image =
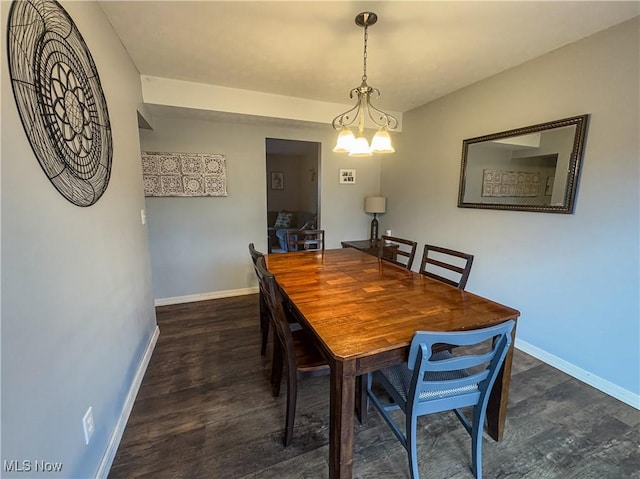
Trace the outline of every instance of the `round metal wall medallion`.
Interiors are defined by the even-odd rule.
[[[69,201],[78,206],[91,206],[102,196],[109,182],[112,160],[112,137],[107,106],[97,70],[84,39],[68,14],[58,2],[50,0],[25,0],[12,2],[8,20],[7,43],[9,69],[14,96],[23,126],[32,148],[43,170],[56,189]]]

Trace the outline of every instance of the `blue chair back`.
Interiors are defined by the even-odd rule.
[[[512,320],[499,325],[483,329],[459,332],[416,332],[412,341],[407,366],[414,372],[407,398],[410,408],[412,404],[418,415],[474,405],[486,401],[511,343],[511,332],[515,324]],[[436,345],[447,345],[447,349],[451,346],[475,346],[491,340],[492,344],[489,350],[476,354],[463,353],[463,348],[455,348],[450,352],[446,350],[438,352]]]

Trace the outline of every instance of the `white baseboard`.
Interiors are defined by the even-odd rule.
[[[539,348],[517,338],[516,339],[515,347],[520,350],[558,369],[583,382],[625,403],[637,409],[640,409],[640,395],[636,394],[591,373]]]
[[[200,301],[246,295],[259,293],[259,289],[256,285],[255,287],[213,292],[188,295],[183,296],[155,299],[154,302],[155,306],[162,306],[186,303]]]
[[[95,477],[98,479],[107,479],[111,467],[121,440],[130,414],[154,349],[159,335],[159,327],[156,326],[143,355],[140,362],[128,393],[119,418],[108,444]]]

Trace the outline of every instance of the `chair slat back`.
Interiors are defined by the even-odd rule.
[[[260,327],[262,335],[261,348],[261,354],[265,355],[266,353],[269,325],[270,324],[268,308],[266,301],[266,293],[263,289],[263,284],[259,281],[259,297],[260,319]],[[256,275],[258,275],[258,272],[256,268],[256,263],[259,258],[264,258],[264,254],[255,249],[254,243],[249,243],[249,249]]]
[[[451,285],[461,290],[465,289],[473,262],[473,255],[437,246],[426,244],[424,250],[422,260],[419,272],[424,275],[433,278]],[[459,257],[459,260],[454,259]]]
[[[259,280],[259,275],[257,269],[257,262],[259,258],[264,258],[264,254],[255,249],[254,243],[249,243],[249,249],[252,260],[254,267],[255,272]],[[268,294],[264,291],[262,282],[259,281],[259,287],[261,294]],[[266,301],[266,298],[260,298],[262,299]]]
[[[294,251],[321,251],[325,249],[324,240],[324,230],[320,230],[304,229],[305,230],[291,231],[287,231],[287,248],[289,252]]]
[[[382,235],[380,241],[378,255],[380,258],[392,263],[396,264],[410,271],[414,260],[417,244],[417,242],[393,236]]]
[[[511,320],[499,325],[476,330],[456,332],[416,332],[412,340],[407,364],[413,374],[408,397],[419,410],[423,413],[475,405],[488,400],[488,396],[511,343],[511,333],[515,325],[515,321]],[[492,342],[487,351],[478,352],[461,346],[472,347],[486,342]],[[457,346],[452,352],[438,350],[441,344]]]
[[[255,249],[254,243],[249,243],[249,248],[250,254],[254,265],[254,267],[256,263],[258,258],[264,256],[264,254],[259,251]]]
[[[296,358],[291,329],[286,316],[283,305],[283,297],[272,273],[267,270],[264,255],[256,260],[256,273],[262,289],[265,294],[265,301],[270,312],[270,318],[275,330],[284,349],[284,353],[287,363],[291,365],[296,365]],[[295,369],[291,370],[295,375]]]

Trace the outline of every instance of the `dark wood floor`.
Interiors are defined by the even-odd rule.
[[[111,470],[109,479],[126,478],[303,478],[316,479],[328,477],[328,376],[305,379],[300,388],[293,444],[285,450],[280,439],[285,415],[285,389],[278,400],[271,396],[269,382],[270,360],[259,355],[258,296],[253,295],[157,308],[160,335]],[[517,350],[514,361],[505,438],[499,444],[484,436],[484,478],[537,479],[553,478],[597,479],[640,478],[640,412]],[[448,413],[419,418],[419,460],[421,477],[435,479],[473,479],[470,467],[470,440],[455,417]],[[366,426],[355,425],[354,478],[409,478],[406,453],[373,409]]]

